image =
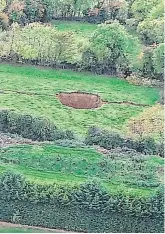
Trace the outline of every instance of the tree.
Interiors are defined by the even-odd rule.
[[[158,47],[154,49],[152,59],[155,72],[161,75],[162,79],[163,78],[164,66],[164,43],[160,43]]]
[[[148,1],[140,0],[135,0],[132,5],[131,10],[132,8],[132,12],[135,18],[140,21],[144,20],[153,8],[154,7],[158,5],[159,4],[159,0],[146,0]]]
[[[107,19],[118,20],[123,23],[126,21],[128,14],[128,5],[127,1],[123,0],[107,0],[107,1],[105,0],[103,6],[104,10],[105,9],[107,13]]]
[[[6,0],[0,0],[0,12],[3,11],[6,6]]]
[[[137,59],[140,52],[140,46],[138,42],[137,38],[133,38],[126,30],[124,27],[117,22],[115,22],[111,24],[103,24],[99,25],[97,29],[94,33],[91,39],[91,48],[99,62],[103,65],[107,65],[108,67],[113,69],[118,73],[122,72],[123,71],[129,67],[130,68],[132,67],[134,63]]]
[[[8,30],[7,29],[9,25],[9,20],[7,14],[3,13],[0,13],[0,29],[4,30]]]
[[[22,28],[17,24],[12,24],[11,30],[3,34],[3,40],[0,44],[0,48],[3,48],[0,52],[3,56],[6,51],[6,56],[9,56],[10,53],[14,55],[21,60],[24,59],[24,60],[37,61],[42,64],[50,65],[55,64],[59,64],[63,62],[74,63],[81,59],[81,53],[82,46],[76,38],[74,33],[70,31],[66,32],[59,31],[55,28],[50,26],[51,25],[36,23],[31,23]]]
[[[152,8],[152,9],[148,15],[147,18],[151,20],[156,19],[163,19],[164,15],[164,12],[163,3],[164,5],[163,1],[160,1],[160,3]]]
[[[140,35],[142,39],[146,44],[161,43],[163,42],[164,38],[164,20],[162,19],[157,19],[151,20],[147,19],[143,21],[138,25],[137,31]]]

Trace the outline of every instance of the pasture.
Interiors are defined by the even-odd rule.
[[[83,136],[87,132],[88,128],[94,125],[100,128],[104,128],[110,130],[118,131],[122,134],[125,134],[125,127],[129,119],[138,115],[143,112],[146,107],[140,105],[153,106],[159,99],[159,89],[142,86],[136,86],[128,83],[127,81],[119,79],[115,77],[99,76],[93,75],[89,73],[79,73],[67,70],[58,70],[38,68],[25,66],[17,66],[0,64],[0,87],[1,91],[0,96],[0,108],[5,109],[5,108],[14,110],[18,112],[29,114],[34,116],[47,118],[54,122],[59,128],[73,130],[79,135]],[[60,102],[56,96],[60,92],[85,92],[99,95],[103,101],[112,102],[103,104],[100,108],[92,109],[76,109],[65,106]],[[139,106],[127,104],[128,103],[120,104],[115,102],[132,102],[139,105]]]
[[[23,145],[4,148],[0,149],[0,160],[1,164],[0,169],[1,172],[11,170],[22,174],[30,181],[38,183],[45,183],[50,184],[54,183],[70,185],[71,186],[75,186],[84,182],[90,181],[97,178],[103,186],[109,191],[116,194],[121,191],[125,194],[135,194],[138,196],[147,196],[156,190],[158,186],[162,183],[160,175],[158,173],[158,169],[163,168],[164,160],[157,156],[131,155],[125,154],[118,155],[113,153],[108,156],[102,154],[98,152],[93,148],[67,147],[57,146],[53,144],[42,144],[40,145]]]

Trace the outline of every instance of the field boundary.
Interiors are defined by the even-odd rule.
[[[39,96],[43,96],[56,97],[57,94],[56,93],[54,94],[45,94],[33,92],[29,92],[17,90],[4,89],[2,90],[1,88],[0,93],[4,94],[8,94],[4,92],[15,93],[22,95],[27,95],[32,96],[34,95]],[[110,104],[129,105],[143,107],[149,107],[152,105],[138,103],[127,101],[106,101],[102,100],[102,103],[105,104]],[[96,94],[89,93],[88,94],[94,95]]]

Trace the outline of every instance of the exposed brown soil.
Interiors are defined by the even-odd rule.
[[[61,93],[57,94],[57,96],[61,103],[67,106],[72,107],[76,109],[92,109],[96,108],[101,107],[103,103],[101,99],[98,95],[86,93],[74,92],[70,93]]]
[[[63,104],[67,106],[72,107],[76,109],[91,109],[98,108],[105,104],[111,104],[128,105],[137,106],[148,107],[151,105],[136,103],[128,101],[105,101],[101,99],[99,95],[95,94],[86,93],[80,92],[72,92],[68,93],[66,92],[62,92],[58,94],[56,94],[56,96],[60,101]],[[54,94],[50,94],[31,92],[16,90],[4,89],[6,90],[0,90],[0,94],[15,93],[22,95],[26,95],[31,96],[35,95],[40,96],[47,96],[54,97]]]

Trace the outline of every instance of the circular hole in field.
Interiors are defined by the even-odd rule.
[[[58,94],[57,95],[57,96],[61,103],[64,105],[75,108],[76,109],[92,109],[96,108],[101,107],[103,103],[102,102],[101,98],[97,95],[88,93],[77,92],[65,93],[67,92],[62,92]]]

